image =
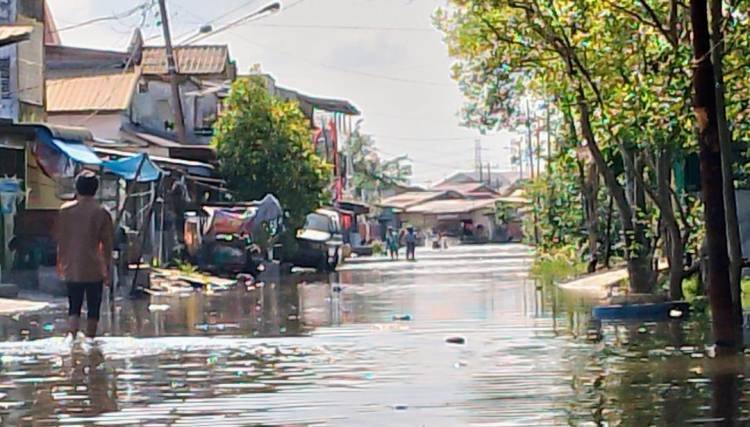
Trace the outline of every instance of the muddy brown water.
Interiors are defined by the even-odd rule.
[[[242,288],[211,295],[160,297],[139,301],[120,300],[104,308],[103,335],[94,351],[72,350],[60,338],[65,326],[64,306],[29,315],[0,318],[0,415],[4,425],[338,425],[342,426],[655,425],[749,423],[745,358],[713,359],[706,347],[706,320],[696,316],[685,322],[637,324],[599,324],[589,319],[590,303],[535,284],[527,276],[531,253],[521,245],[454,247],[445,252],[421,251],[417,262],[355,264],[331,276],[297,275],[288,281],[251,290]]]

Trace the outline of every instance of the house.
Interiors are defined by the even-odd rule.
[[[501,191],[507,188],[519,179],[517,172],[502,170],[491,169],[480,172],[478,171],[459,171],[455,172],[449,176],[435,184],[434,187],[446,185],[482,182],[495,191]]]
[[[496,202],[494,198],[476,199],[455,198],[451,199],[435,199],[408,207],[400,215],[401,221],[414,226],[424,231],[433,230],[437,232],[442,232],[454,237],[466,237],[467,233],[478,234],[483,234],[487,240],[493,240],[495,231],[495,206]]]
[[[456,183],[444,182],[432,187],[433,190],[444,191],[450,191],[461,194],[464,198],[471,199],[489,199],[498,197],[500,194],[488,184],[481,182],[474,182],[471,181],[463,183]]]

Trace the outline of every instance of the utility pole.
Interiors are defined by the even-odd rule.
[[[546,108],[546,117],[547,149],[546,167],[548,176],[551,175],[551,163],[552,155],[551,142],[550,107],[549,103],[547,103]]]
[[[529,103],[528,98],[526,101],[526,116],[527,138],[527,147],[529,159],[529,177],[532,181],[534,178],[534,164],[533,147],[533,143],[531,123],[531,115]]]
[[[178,142],[185,144],[187,143],[183,112],[180,98],[178,76],[177,77],[176,63],[172,46],[169,25],[168,14],[166,8],[165,0],[159,0],[159,4],[164,38],[165,42],[165,48],[171,91],[174,113],[175,129]]]
[[[475,171],[478,173],[479,181],[483,181],[483,172],[482,151],[481,140],[476,138],[475,143]]]

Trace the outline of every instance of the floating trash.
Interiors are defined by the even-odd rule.
[[[455,362],[453,366],[457,369],[467,366],[467,364],[465,361],[461,360]]]
[[[466,343],[466,337],[456,336],[454,337],[449,337],[445,339],[445,342],[449,344],[460,345],[465,345]]]
[[[342,292],[342,287],[339,285],[333,285],[332,287],[332,291],[335,292]]]
[[[681,318],[684,316],[684,312],[682,310],[678,309],[671,309],[669,312],[669,317],[675,319]]]
[[[412,316],[409,314],[398,314],[392,316],[392,320],[397,321],[409,321],[413,320]]]
[[[364,378],[368,380],[371,380],[375,378],[375,377],[374,373],[370,372],[365,372],[363,375]]]
[[[648,332],[648,329],[644,326],[640,326],[642,327],[639,327],[637,331],[638,331],[639,334],[644,334]]]
[[[195,329],[203,331],[208,331],[210,327],[211,326],[206,323],[202,323],[204,324],[198,324],[194,325]]]
[[[408,405],[404,404],[395,404],[394,406],[393,404],[393,409],[399,411],[403,411],[408,409]]]
[[[48,323],[45,323],[42,328],[45,332],[50,332],[54,331],[55,327],[56,326],[52,323]]]
[[[171,307],[167,304],[150,304],[148,307],[149,311],[154,312],[162,312],[167,310]]]

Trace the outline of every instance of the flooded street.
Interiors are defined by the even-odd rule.
[[[479,425],[658,425],[719,422],[723,416],[748,421],[748,404],[742,395],[746,389],[744,358],[719,362],[706,356],[704,322],[695,316],[689,322],[601,326],[590,320],[588,306],[553,289],[538,288],[527,276],[532,254],[526,246],[508,245],[449,248],[446,252],[418,251],[416,263],[384,262],[350,264],[332,276],[295,276],[290,282],[208,295],[158,297],[134,302],[123,300],[103,309],[103,336],[95,352],[71,351],[60,338],[66,325],[64,308],[1,320],[0,414],[5,425],[343,425],[407,425],[412,426]]]

